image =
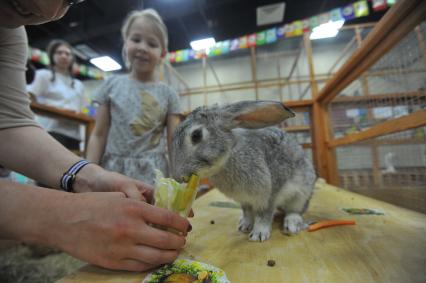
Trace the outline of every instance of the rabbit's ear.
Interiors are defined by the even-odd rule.
[[[295,116],[294,112],[283,104],[275,101],[243,101],[226,106],[223,108],[225,120],[224,123],[225,128],[230,129],[239,127],[243,128],[254,129],[266,127],[278,124],[287,119]]]

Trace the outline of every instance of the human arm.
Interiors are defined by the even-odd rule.
[[[27,126],[0,130],[0,140],[2,141],[0,149],[0,164],[10,169],[55,188],[59,188],[60,179],[64,172],[81,158],[75,155],[66,149],[49,135],[42,129],[37,127]],[[94,164],[88,164],[77,175],[74,186],[74,191],[79,192],[99,192],[103,191],[112,192],[123,192],[129,198],[150,200],[152,193],[152,187],[144,183],[113,172],[109,172]]]
[[[186,232],[190,226],[188,221],[174,213],[151,205],[147,203],[126,198],[123,193],[89,193],[73,194],[14,183],[0,179],[0,239],[12,239],[27,243],[35,243],[59,248],[75,257],[93,264],[108,268],[140,271],[173,261],[177,256],[179,251],[184,245]],[[152,227],[148,223],[169,227],[181,232],[181,236]]]
[[[110,108],[107,102],[98,107],[96,117],[96,121],[95,126],[91,134],[88,145],[87,152],[87,159],[92,162],[99,164],[104,152],[107,140],[110,124]]]

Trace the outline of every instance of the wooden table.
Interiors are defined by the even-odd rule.
[[[83,113],[78,113],[74,111],[59,108],[34,102],[31,102],[31,110],[38,115],[51,117],[57,119],[66,119],[81,124],[85,125],[85,150],[87,147],[91,132],[94,128],[95,120],[91,117]]]
[[[321,282],[426,282],[426,215],[401,208],[324,184],[320,184],[315,191],[309,210],[304,217],[309,220],[334,219],[356,219],[357,225],[332,227],[312,232],[303,232],[296,236],[285,236],[280,231],[280,221],[274,221],[271,239],[263,243],[248,242],[246,234],[239,233],[236,228],[240,213],[240,209],[219,207],[210,205],[215,201],[230,201],[215,189],[196,201],[194,205],[195,218],[191,220],[193,228],[182,256],[212,264],[225,270],[232,283]],[[60,283],[105,282],[141,282],[146,273],[136,273],[111,271],[91,266],[86,266],[74,274],[59,281]],[[381,209],[386,215],[349,215],[340,209],[344,207]],[[269,259],[275,260],[275,266],[271,267],[266,264]]]

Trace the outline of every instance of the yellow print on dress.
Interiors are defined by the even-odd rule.
[[[156,129],[151,133],[150,144],[154,146],[158,144],[160,140],[162,132],[160,125],[163,123],[162,118],[162,112],[159,104],[155,98],[146,92],[142,92],[139,94],[141,97],[141,111],[135,119],[130,123],[130,127],[132,132],[135,136],[142,136],[154,128]]]

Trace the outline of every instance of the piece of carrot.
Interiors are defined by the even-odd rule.
[[[353,220],[327,220],[323,221],[317,222],[316,223],[309,225],[308,231],[311,232],[324,228],[335,226],[344,225],[354,225],[356,222]]]

